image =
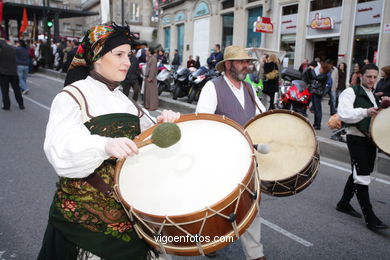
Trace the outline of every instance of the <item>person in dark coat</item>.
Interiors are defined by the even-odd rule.
[[[63,71],[66,73],[69,67],[72,62],[73,59],[76,54],[79,45],[79,41],[75,39],[71,42],[72,48],[67,54],[66,62],[64,64]]]
[[[338,82],[336,92],[336,109],[338,106],[338,102],[339,96],[341,93],[346,87],[346,77],[347,67],[346,63],[343,62],[338,65]]]
[[[275,93],[279,91],[279,76],[278,74],[279,70],[278,65],[279,65],[279,61],[276,56],[276,55],[273,54],[269,56],[268,55],[266,63],[264,65],[264,70],[265,80],[263,81],[264,87],[263,93],[267,94],[270,98],[270,102],[268,110],[274,109],[275,108],[274,103],[274,99]],[[273,75],[271,77],[271,74],[275,74]]]
[[[390,66],[386,66],[382,68],[380,72],[382,77],[378,83],[377,83],[375,91],[375,96],[379,98],[386,96],[390,97]]]
[[[207,63],[209,67],[209,69],[214,69],[217,63],[223,60],[223,55],[221,51],[220,45],[216,43],[214,51],[207,60]]]
[[[9,45],[2,39],[0,39],[0,82],[2,97],[3,104],[2,109],[5,110],[10,110],[9,85],[10,83],[14,92],[15,98],[18,104],[20,109],[25,109],[21,92],[19,85],[19,81],[17,73],[16,58],[16,53],[15,48]]]
[[[180,56],[177,49],[175,49],[174,57],[171,64],[172,64],[173,69],[176,71],[181,64],[180,60]]]
[[[134,52],[131,53],[130,60],[131,64],[125,79],[121,84],[123,88],[123,93],[127,96],[129,95],[130,89],[131,88],[133,88],[133,94],[132,99],[137,102],[140,90],[140,86],[138,78],[140,74],[139,67],[139,63]]]
[[[16,59],[17,71],[19,79],[19,83],[22,93],[22,94],[26,94],[30,91],[27,85],[27,78],[29,67],[29,51],[26,44],[23,40],[20,40],[16,42]]]

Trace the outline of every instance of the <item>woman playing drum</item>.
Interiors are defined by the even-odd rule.
[[[52,104],[44,146],[45,154],[59,176],[59,180],[49,215],[49,219],[42,246],[38,259],[74,259],[94,255],[108,259],[147,259],[150,254],[150,247],[136,235],[120,203],[116,201],[112,195],[112,188],[116,158],[123,158],[136,155],[139,151],[132,139],[144,129],[152,125],[155,121],[133,101],[129,100],[118,88],[120,82],[124,80],[130,65],[129,57],[132,41],[129,28],[114,24],[93,26],[86,34],[69,69],[65,83],[66,87],[55,98]],[[157,118],[157,122],[175,122],[181,115],[170,111],[164,111]]]

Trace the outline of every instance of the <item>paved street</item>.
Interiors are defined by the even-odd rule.
[[[35,259],[38,253],[47,221],[48,212],[57,179],[56,174],[46,159],[42,148],[51,101],[61,89],[63,84],[61,80],[54,79],[42,74],[29,75],[28,82],[30,92],[25,98],[26,111],[20,111],[12,95],[11,100],[11,111],[0,111],[0,175],[2,179],[0,183],[0,260],[21,259]],[[262,195],[261,207],[262,223],[262,239],[265,253],[269,260],[288,259],[389,259],[390,230],[376,233],[368,230],[361,219],[350,217],[335,210],[335,206],[341,194],[350,166],[321,157],[321,166],[317,177],[313,183],[303,192],[291,197],[279,198]],[[375,212],[385,223],[390,224],[390,177],[378,174],[376,180],[370,185],[371,199]],[[236,242],[218,252],[218,259],[244,259],[240,243]],[[173,257],[177,260],[208,259],[203,257]],[[359,208],[355,198],[351,204],[357,209]]]

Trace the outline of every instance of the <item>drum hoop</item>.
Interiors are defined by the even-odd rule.
[[[310,166],[313,160],[313,158],[315,159],[319,153],[319,145],[318,141],[316,137],[317,136],[315,131],[309,120],[300,114],[293,111],[281,109],[274,109],[260,114],[254,117],[250,120],[244,125],[245,132],[247,132],[247,127],[252,123],[258,119],[272,114],[279,114],[277,113],[288,114],[293,115],[305,121],[310,128],[315,138],[315,148],[311,156],[312,159],[299,170],[295,175],[302,172],[304,170]],[[282,181],[290,179],[293,176],[290,176],[283,179],[279,179],[276,181]],[[272,182],[274,181],[271,181],[267,180],[267,181]]]
[[[369,131],[371,138],[376,146],[378,148],[384,153],[389,156],[390,156],[390,150],[389,152],[382,150],[382,149],[375,139],[375,138],[372,134],[372,130],[374,122],[377,116],[378,115],[380,114],[382,110],[386,110],[383,108],[379,108],[378,113],[372,117],[370,122]],[[390,109],[390,108],[386,108],[386,109]]]
[[[231,126],[240,132],[246,139],[250,145],[251,153],[252,153],[250,166],[244,177],[240,182],[246,184],[251,181],[251,177],[254,173],[255,169],[255,160],[253,143],[250,137],[241,125],[234,121],[224,116],[217,115],[213,114],[199,113],[191,114],[182,115],[176,123],[198,120],[209,120],[221,122],[225,123]],[[129,209],[130,209],[137,213],[150,218],[164,220],[166,216],[152,214],[141,211],[133,207],[125,201],[120,191],[119,184],[119,179],[121,170],[126,159],[121,159],[117,161],[115,169],[114,185],[118,186],[117,193],[118,199]],[[214,210],[219,211],[227,205],[229,201],[231,201],[235,198],[240,194],[240,188],[243,186],[238,183],[235,189],[220,200],[213,204],[208,207]],[[174,218],[185,219],[191,216],[205,215],[204,213],[209,210],[206,208],[184,214],[176,215],[172,215],[169,217]],[[137,141],[142,141],[148,137],[152,134],[153,130],[157,125],[155,125],[147,129],[138,136],[133,139]]]

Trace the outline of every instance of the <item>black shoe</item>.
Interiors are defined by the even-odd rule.
[[[19,108],[22,110],[26,109],[25,108],[25,106],[23,105],[19,105]]]
[[[376,224],[368,223],[366,224],[368,229],[376,231],[374,230],[381,230],[388,229],[389,227],[388,225],[382,222],[378,223],[374,223]]]
[[[314,126],[314,129],[317,130],[321,130],[321,127],[319,126]]]
[[[3,106],[2,109],[5,110],[10,110],[9,106],[8,108],[7,108]]]
[[[361,218],[363,216],[355,210],[353,208],[349,203],[346,206],[341,204],[342,203],[338,203],[336,209],[337,210],[341,212],[345,213],[349,215],[357,218]]]

